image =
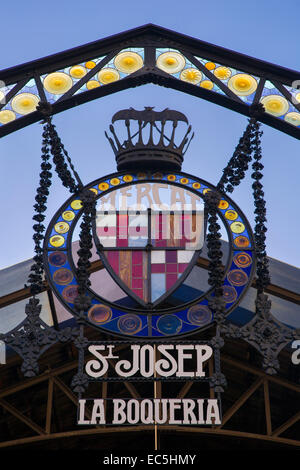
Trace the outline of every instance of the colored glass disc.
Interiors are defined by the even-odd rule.
[[[194,305],[188,310],[187,317],[190,322],[195,325],[202,326],[206,324],[211,322],[212,318],[212,313],[208,306],[204,305]]]
[[[246,284],[248,280],[248,276],[247,275],[244,271],[240,270],[236,269],[238,270],[233,270],[228,273],[227,277],[229,281],[232,285],[239,286],[245,285]]]
[[[118,323],[118,327],[120,331],[120,332],[131,335],[137,333],[140,329],[142,325],[141,319],[137,315],[133,314],[128,314],[121,317],[119,318]]]
[[[91,321],[96,323],[99,324],[104,323],[110,320],[112,316],[112,312],[110,308],[108,306],[102,305],[93,305],[88,312],[88,316]]]
[[[63,252],[59,251],[55,252],[51,252],[49,255],[49,262],[52,266],[59,267],[63,266],[67,261],[67,254]]]

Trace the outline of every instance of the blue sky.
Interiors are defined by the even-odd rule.
[[[182,2],[165,0],[139,1],[134,0],[107,2],[91,0],[85,3],[66,1],[50,3],[32,0],[25,2],[7,3],[1,8],[3,21],[1,25],[2,41],[0,68],[3,69],[87,43],[148,23],[153,23],[199,39],[300,71],[299,36],[299,21],[300,5],[297,0],[277,1],[261,0],[244,3],[236,0],[205,2],[193,0]],[[103,131],[108,128],[111,117],[117,110],[131,106],[141,110],[144,106],[154,106],[158,111],[167,107],[177,109],[185,113],[192,124],[195,136],[186,155],[183,170],[216,184],[247,123],[247,118],[221,107],[173,90],[152,85],[146,85],[103,98],[80,106],[54,117],[54,123],[84,183],[116,170],[113,155]],[[42,128],[38,123],[3,138],[0,142],[1,164],[0,178],[2,227],[0,234],[1,251],[0,269],[31,257],[33,253],[32,220],[35,191],[39,178],[41,135]],[[300,226],[299,205],[300,143],[295,139],[263,125],[263,161],[265,166],[264,181],[268,215],[267,251],[270,256],[296,266],[300,265],[300,252],[298,245]],[[253,221],[253,207],[249,175],[234,192],[232,196],[250,220]],[[48,206],[46,225],[68,195],[55,175]]]

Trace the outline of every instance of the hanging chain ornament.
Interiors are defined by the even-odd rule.
[[[96,202],[94,193],[87,189],[82,191],[81,198],[83,205],[83,214],[79,239],[79,244],[80,248],[78,251],[79,258],[77,264],[76,276],[78,280],[78,295],[73,303],[78,315],[77,323],[79,324],[79,336],[74,343],[78,350],[78,373],[73,377],[71,385],[74,392],[78,393],[79,398],[81,398],[81,394],[88,388],[88,376],[83,372],[84,368],[84,351],[88,343],[88,339],[84,337],[85,312],[91,307],[91,299],[86,293],[87,289],[91,283],[89,279],[89,273],[92,244],[92,223],[96,214]]]
[[[221,235],[217,217],[217,209],[220,201],[220,197],[218,193],[214,191],[209,191],[205,197],[205,209],[207,213],[208,221],[208,233],[206,237],[209,262],[209,266],[208,270],[209,274],[208,282],[214,289],[212,294],[208,301],[208,305],[214,313],[214,319],[216,323],[216,334],[212,341],[214,348],[215,360],[215,371],[210,380],[210,387],[213,387],[216,393],[223,392],[223,387],[227,385],[226,379],[220,368],[220,349],[224,346],[224,341],[221,336],[220,327],[225,323],[225,310],[226,304],[223,297],[223,284],[224,272],[222,264]]]
[[[215,348],[215,354],[220,358],[220,350],[225,343],[220,333],[227,331],[226,318],[225,319],[226,303],[223,296],[224,269],[222,265],[222,257],[220,225],[218,224],[217,211],[219,203],[221,198],[219,193],[215,191],[210,191],[206,194],[205,201],[205,208],[208,219],[208,233],[206,238],[209,262],[209,266],[208,270],[209,274],[208,283],[214,288],[208,304],[214,313],[214,318],[216,325],[216,334],[212,341]],[[234,186],[238,186],[240,182],[244,177],[251,159],[252,148],[251,143],[251,139],[253,132],[253,125],[254,119],[251,119],[233,154],[227,166],[223,171],[223,174],[217,186],[218,190],[224,192],[233,192]],[[226,386],[226,380],[224,374],[217,368],[213,376],[210,383],[216,391],[223,391],[223,386]],[[220,365],[220,360],[217,359],[216,364]]]
[[[44,238],[45,227],[43,223],[45,216],[46,207],[52,176],[50,158],[50,150],[53,156],[53,161],[56,166],[56,170],[63,183],[72,192],[78,191],[81,183],[66,152],[59,139],[51,118],[51,104],[40,102],[37,109],[43,116],[42,152],[41,159],[42,159],[39,186],[36,193],[33,219],[35,223],[33,229],[34,250],[35,254],[28,278],[29,289],[32,296],[25,307],[26,318],[19,326],[6,335],[0,335],[0,339],[17,352],[23,359],[21,370],[25,377],[31,377],[39,373],[38,359],[50,346],[59,341],[64,342],[73,340],[78,334],[78,329],[67,327],[61,332],[49,327],[40,317],[42,306],[37,296],[45,289],[44,280],[43,251],[41,244]],[[77,184],[69,171],[62,155],[65,154],[77,181]]]
[[[267,374],[276,374],[279,368],[278,354],[284,347],[299,336],[299,330],[292,330],[279,322],[271,315],[271,302],[265,292],[266,287],[270,282],[269,265],[265,246],[267,228],[265,223],[267,222],[263,186],[261,180],[263,176],[262,171],[264,167],[262,163],[261,140],[262,132],[257,120],[264,111],[263,104],[252,105],[249,123],[233,155],[225,169],[217,187],[222,191],[232,192],[244,177],[253,156],[252,168],[253,172],[251,176],[254,181],[252,185],[254,201],[255,225],[254,237],[257,260],[257,277],[256,281],[257,293],[255,304],[255,314],[252,320],[241,328],[223,321],[219,330],[228,337],[244,339],[261,353],[263,357],[262,365]]]

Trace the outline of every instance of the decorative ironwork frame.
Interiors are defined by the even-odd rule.
[[[293,112],[300,113],[300,104],[294,97],[298,94],[299,72],[282,67],[220,47],[193,38],[152,24],[148,24],[110,37],[21,65],[4,70],[0,74],[0,78],[5,84],[7,91],[2,109],[25,87],[27,83],[31,80],[39,100],[43,102],[48,102],[43,82],[43,75],[55,72],[98,57],[98,61],[94,68],[90,70],[81,78],[77,80],[69,90],[62,94],[53,104],[53,115],[83,103],[126,89],[148,83],[157,84],[187,93],[228,108],[246,116],[250,116],[250,105],[260,103],[266,83],[274,88],[274,93],[286,101]],[[143,67],[132,73],[128,73],[120,80],[92,89],[80,92],[81,88],[112,60],[120,52],[135,48],[143,49]],[[164,71],[157,67],[156,58],[156,49],[163,49],[177,51],[184,56],[186,60],[216,86],[220,92],[213,91],[177,78],[172,74]],[[239,72],[252,75],[259,80],[255,94],[251,103],[247,103],[206,67],[199,57],[206,61],[215,62],[224,67],[230,67]],[[267,112],[258,118],[262,122],[300,140],[300,123],[296,126],[289,123],[281,118]],[[31,124],[41,120],[41,115],[39,111],[34,111],[0,127],[0,133],[1,137]]]
[[[218,209],[219,215],[226,229],[229,239],[230,252],[224,272],[224,282],[230,284],[225,277],[232,267],[237,268],[233,259],[236,254],[246,252],[250,259],[250,265],[244,268],[238,267],[247,273],[247,283],[235,289],[236,298],[227,305],[226,316],[234,309],[242,298],[251,282],[255,272],[256,265],[254,247],[254,241],[250,225],[240,208],[225,194],[221,197],[226,203],[225,209]],[[71,313],[77,315],[72,304],[66,302],[61,293],[62,287],[53,281],[53,276],[55,269],[49,265],[48,257],[51,252],[56,251],[65,253],[68,258],[68,269],[74,273],[76,269],[71,253],[73,232],[82,212],[82,208],[72,209],[73,200],[79,201],[78,195],[74,195],[65,202],[55,215],[49,225],[45,236],[44,247],[44,264],[46,268],[47,276],[52,281],[54,290],[62,303]],[[201,198],[209,191],[213,190],[214,186],[200,178],[181,172],[173,172],[172,176],[176,177],[175,181],[168,181],[169,172],[147,172],[142,180],[136,173],[130,173],[134,180],[128,183],[124,177],[128,175],[128,171],[109,175],[101,178],[86,186],[86,189],[97,189],[98,194],[95,198],[100,198],[118,188],[140,183],[163,183],[189,190]],[[213,287],[198,298],[177,307],[163,307],[148,311],[151,317],[167,313],[178,314],[181,310],[185,316],[191,306],[203,302],[207,306],[207,299],[213,291]],[[55,224],[61,220],[61,213],[72,210],[76,215],[70,223],[70,228],[66,233],[61,235],[64,239],[63,245],[58,248],[51,245],[51,239],[56,233],[54,229]],[[94,297],[93,304],[106,305],[117,312],[132,313],[136,313],[136,308],[122,307],[100,296],[89,289],[88,295]],[[244,231],[236,235],[231,228],[232,220],[227,220],[224,214],[231,209],[238,213],[237,220],[244,225]],[[142,309],[138,315],[143,323],[143,329],[147,328],[148,334],[141,335],[141,331],[136,332],[139,338],[152,336],[152,319],[150,326],[143,317],[147,314],[147,308],[143,314]],[[239,247],[236,240],[241,235],[247,237],[248,245],[246,249]],[[107,190],[99,191],[99,187],[102,183],[106,183],[110,186]],[[194,326],[184,333],[192,333],[198,327]],[[116,179],[120,181],[119,185],[114,185],[109,182]],[[199,190],[193,187],[194,182],[200,185]],[[179,183],[184,177],[186,184]],[[106,329],[105,324],[96,326]],[[117,334],[122,332],[114,329],[113,332]],[[74,279],[69,282],[74,285]]]

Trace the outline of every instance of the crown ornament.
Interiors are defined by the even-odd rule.
[[[167,109],[159,112],[154,110],[154,107],[146,107],[141,112],[132,108],[118,111],[112,118],[112,122],[109,128],[111,135],[110,137],[106,131],[105,135],[109,141],[116,157],[117,167],[118,171],[141,169],[146,170],[157,170],[180,171],[184,156],[195,133],[191,134],[191,128],[185,115],[179,111]],[[127,136],[121,144],[113,124],[117,121],[124,121],[127,131]],[[175,134],[179,121],[187,125],[187,129],[182,140],[179,144],[175,143]],[[169,120],[171,125],[167,124]]]

